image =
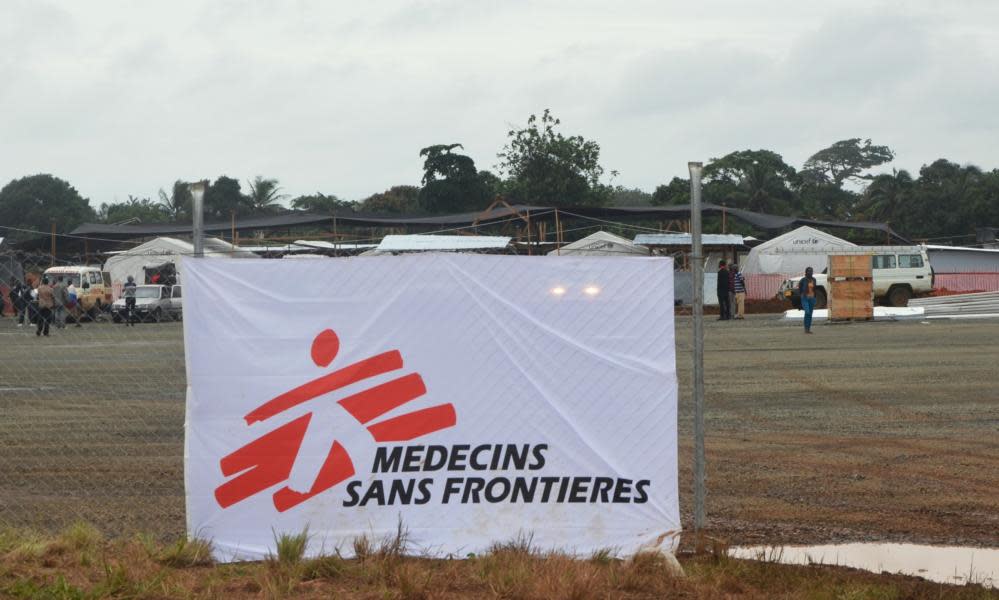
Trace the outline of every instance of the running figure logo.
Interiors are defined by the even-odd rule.
[[[220,465],[223,476],[232,478],[215,489],[215,497],[221,507],[226,508],[288,480],[314,413],[310,412],[265,434],[221,459]],[[413,372],[341,399],[337,403],[366,428],[376,442],[397,442],[410,440],[456,425],[456,416],[453,404],[447,403],[371,423],[390,411],[422,396],[427,392],[422,376]],[[401,369],[404,363],[399,350],[392,350],[341,368],[306,383],[265,402],[244,417],[247,425],[267,420],[293,407],[366,379]],[[274,507],[280,512],[286,511],[352,477],[356,471],[347,450],[335,439],[308,492],[298,492],[285,485],[273,494]],[[334,331],[327,329],[315,336],[311,350],[312,361],[319,367],[328,367],[338,353],[340,342]]]

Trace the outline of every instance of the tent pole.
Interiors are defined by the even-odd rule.
[[[207,181],[201,181],[190,184],[190,188],[192,196],[192,224],[193,246],[193,255],[199,258],[203,256],[204,228],[203,216],[204,196],[207,185]]]
[[[562,239],[561,232],[561,228],[558,209],[556,207],[555,211],[556,235],[556,248],[557,256],[560,256],[560,251]]]
[[[531,236],[530,209],[526,210],[526,219],[527,223],[526,224],[527,236],[528,256],[532,255]]]

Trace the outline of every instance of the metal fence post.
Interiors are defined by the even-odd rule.
[[[196,257],[203,257],[203,252],[204,233],[203,212],[204,196],[206,185],[206,181],[199,181],[190,185],[192,197],[192,228],[194,255]]]
[[[701,176],[702,172],[702,162],[688,162],[691,184],[691,248],[693,291],[693,389],[694,411],[694,523],[695,533],[703,529],[705,522],[705,495],[704,396],[703,352],[703,310],[704,258],[702,252]]]

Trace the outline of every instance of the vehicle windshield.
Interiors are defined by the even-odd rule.
[[[58,278],[62,277],[64,283],[68,286],[71,282],[75,287],[79,288],[81,284],[80,279],[80,273],[46,273],[45,276],[49,281],[49,285],[53,286],[58,282]]]
[[[151,286],[137,286],[135,296],[137,298],[160,298],[161,294],[161,287]]]

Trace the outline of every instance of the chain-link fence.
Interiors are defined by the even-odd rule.
[[[10,301],[11,280],[3,281],[4,316],[0,322],[0,489],[0,525],[54,531],[80,520],[100,525],[106,534],[117,535],[140,531],[168,537],[184,534],[183,433],[185,402],[185,373],[182,324],[166,310],[155,316],[148,314],[133,327],[115,320],[108,304],[114,293],[104,289],[99,267],[93,282],[89,271],[69,269],[70,264],[55,264],[65,283],[73,282],[78,303],[66,311],[53,311],[47,337],[37,323],[44,317],[31,293]],[[21,261],[29,285],[36,285],[49,269],[47,259],[43,265],[29,259]]]

